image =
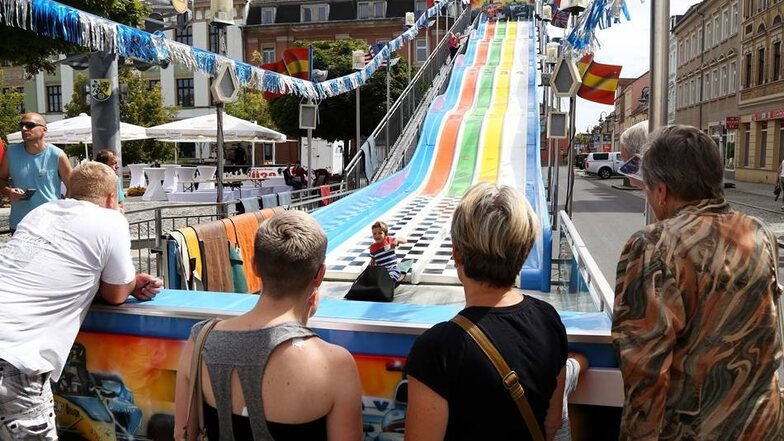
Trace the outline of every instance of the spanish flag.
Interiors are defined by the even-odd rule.
[[[279,61],[271,63],[263,64],[260,66],[262,69],[282,74],[286,74],[286,66],[281,59]],[[276,99],[284,95],[282,93],[268,92],[264,91],[263,94],[263,98],[267,100],[271,100]]]
[[[582,84],[577,94],[584,99],[595,102],[610,105],[614,104],[615,96],[615,92],[617,88],[622,66],[603,64],[593,61],[593,55],[589,54],[582,58],[578,63],[578,70],[582,78]]]
[[[295,77],[310,81],[311,79],[312,55],[312,48],[301,47],[284,49],[282,57],[289,75]]]

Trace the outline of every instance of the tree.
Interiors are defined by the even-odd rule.
[[[174,106],[164,106],[159,84],[155,86],[152,90],[148,89],[147,80],[136,71],[129,68],[124,68],[119,70],[119,79],[120,89],[123,90],[120,102],[120,119],[124,122],[146,127],[162,124],[173,120],[176,116],[178,108]],[[127,164],[145,162],[172,160],[174,156],[174,144],[161,142],[153,140],[123,141],[122,150],[123,162]],[[65,107],[65,113],[67,117],[74,117],[81,113],[90,114],[90,105],[85,100],[81,92],[87,84],[87,78],[83,75],[79,75],[75,81],[74,90],[71,101]],[[77,153],[81,150],[77,147],[74,152],[72,147],[67,149],[68,154]]]
[[[356,116],[355,93],[351,92],[326,99],[319,103],[319,123],[313,134],[317,137],[331,141],[353,139],[356,133]],[[328,78],[335,78],[353,73],[352,66],[352,51],[357,50],[367,50],[367,43],[363,40],[338,40],[336,41],[296,42],[295,46],[303,47],[309,45],[313,47],[314,68],[328,71]],[[361,133],[368,136],[386,114],[386,70],[380,68],[360,89],[360,111]],[[292,96],[284,96],[270,102],[269,106],[271,117],[282,132],[297,138],[305,133],[299,127],[298,121],[300,97]],[[401,59],[392,69],[391,88],[391,103],[399,96],[407,84],[406,72],[407,66],[405,59]]]
[[[274,122],[270,115],[268,103],[263,97],[263,93],[259,90],[246,88],[240,90],[237,101],[227,104],[225,108],[226,113],[238,118],[250,121],[256,121],[257,124],[276,130]]]
[[[10,90],[3,92],[0,96],[0,134],[6,141],[8,134],[19,130],[20,114],[19,108],[22,103],[24,98],[23,94]],[[0,90],[4,85],[3,72],[0,70]]]
[[[0,47],[0,62],[24,66],[29,73],[36,73],[42,70],[54,72],[56,55],[85,52],[87,49],[59,40],[55,40],[30,31],[0,25],[0,31],[3,37],[3,43]],[[118,22],[132,26],[138,26],[151,10],[138,0],[60,0],[60,3]]]

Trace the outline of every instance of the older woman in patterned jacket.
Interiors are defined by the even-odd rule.
[[[620,440],[726,440],[771,441],[784,439],[784,419],[777,372],[782,360],[782,345],[777,329],[776,301],[780,294],[777,279],[777,247],[775,238],[758,219],[733,211],[723,197],[723,166],[716,145],[708,136],[695,128],[686,126],[669,126],[652,135],[642,162],[642,172],[647,200],[658,221],[636,233],[626,243],[618,265],[613,326],[613,337],[624,381],[625,397]]]

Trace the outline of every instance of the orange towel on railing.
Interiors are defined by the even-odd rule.
[[[210,291],[229,292],[233,292],[233,284],[231,274],[228,247],[229,242],[225,227],[222,222],[213,221],[211,222],[193,225],[192,227],[196,232],[202,251],[202,257],[204,261],[203,268],[203,277],[205,289]]]
[[[320,187],[320,191],[322,198],[322,204],[325,205],[329,205],[331,202],[330,193],[330,189],[329,185],[323,185],[321,186]]]
[[[260,223],[255,213],[246,213],[231,217],[231,219],[222,219],[229,239],[233,243],[238,242],[243,260],[243,267],[248,288],[249,293],[258,293],[261,289],[261,280],[255,273],[253,268],[254,246],[255,235]]]

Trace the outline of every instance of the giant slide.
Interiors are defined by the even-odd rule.
[[[354,280],[370,260],[368,249],[372,241],[370,227],[375,220],[384,220],[390,226],[390,235],[406,237],[409,242],[397,248],[398,259],[411,259],[415,262],[406,282],[414,284],[459,284],[451,252],[450,230],[452,213],[463,194],[476,182],[490,182],[515,187],[525,194],[538,216],[542,232],[520,275],[520,287],[548,292],[550,288],[551,234],[539,159],[537,106],[535,92],[535,62],[533,30],[528,22],[489,22],[484,18],[470,36],[466,53],[455,60],[446,92],[433,100],[423,124],[422,134],[410,163],[402,170],[314,213],[328,235],[327,280]]]

